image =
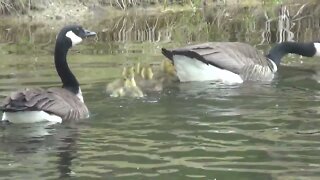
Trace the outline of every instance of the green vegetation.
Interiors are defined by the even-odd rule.
[[[27,14],[29,11],[34,10],[39,10],[41,6],[42,7],[45,2],[44,0],[0,0],[0,14],[6,15],[15,14]]]
[[[57,30],[71,19],[71,23],[75,22],[80,23],[89,28],[98,31],[98,35],[97,39],[86,42],[85,53],[92,54],[129,53],[133,54],[137,52],[155,54],[159,52],[159,48],[164,44],[167,46],[175,46],[192,42],[215,41],[240,41],[247,42],[266,48],[272,43],[287,40],[292,40],[309,41],[316,37],[319,27],[314,26],[318,21],[320,5],[311,3],[292,3],[285,5],[277,5],[278,1],[265,1],[247,0],[241,1],[244,5],[237,5],[238,1],[225,0],[225,3],[221,1],[217,4],[208,4],[200,8],[193,8],[189,5],[185,6],[182,4],[168,5],[166,10],[160,8],[131,10],[127,9],[123,14],[121,8],[108,9],[108,11],[96,7],[92,9],[86,9],[90,12],[84,14],[90,14],[93,16],[83,21],[69,17],[63,20],[49,18],[49,23],[32,19],[23,20],[9,17],[0,19],[0,43],[6,43],[2,47],[0,53],[5,54],[9,53],[26,54],[30,53],[45,54],[52,53],[52,50]],[[79,6],[83,8],[95,3],[105,6],[116,6],[106,0],[101,0],[97,2],[93,0],[84,1],[78,0],[77,3],[83,3]],[[22,0],[14,2],[31,2],[31,6],[23,5],[33,11],[33,3],[37,2],[45,4],[46,0]],[[193,6],[200,6],[203,2],[192,0],[194,1],[184,1],[181,3],[193,3]],[[68,0],[60,0],[60,5],[66,3]],[[160,0],[156,4],[169,3]],[[42,11],[48,13],[50,9],[46,9]],[[5,2],[5,0],[0,0],[0,2]],[[55,25],[53,22],[59,22]],[[68,6],[73,6],[72,3]]]
[[[218,0],[214,1],[204,0],[148,0],[48,0],[0,0],[0,15],[21,15],[28,14],[32,12],[43,11],[48,8],[62,7],[58,5],[67,5],[71,4],[77,6],[82,5],[90,8],[101,7],[110,7],[119,10],[126,11],[133,8],[144,8],[161,7],[165,10],[166,9],[172,10],[173,9],[185,9],[185,7],[192,8],[190,9],[200,8],[205,5],[224,5],[228,6],[233,5],[252,6],[262,4],[275,4],[295,2],[303,3],[302,1],[296,0],[240,0]],[[303,0],[307,2],[312,2],[310,1]],[[319,0],[313,0],[315,2]],[[64,9],[67,11],[69,9]]]

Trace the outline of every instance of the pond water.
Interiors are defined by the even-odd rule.
[[[51,125],[43,123],[33,124],[14,124],[0,126],[0,179],[55,179],[59,178],[82,179],[214,179],[262,179],[320,179],[320,89],[318,71],[320,67],[319,58],[302,58],[295,56],[290,56],[285,59],[274,81],[267,83],[252,82],[239,85],[225,85],[208,82],[182,83],[158,93],[153,93],[143,98],[111,98],[105,92],[106,84],[119,77],[122,67],[133,62],[141,61],[157,64],[163,59],[159,49],[163,46],[170,47],[190,42],[211,41],[228,41],[235,40],[247,42],[262,50],[266,50],[276,42],[280,42],[280,34],[284,34],[284,40],[293,39],[303,41],[320,38],[319,27],[319,19],[302,19],[300,29],[287,30],[287,34],[278,27],[279,21],[272,21],[269,29],[256,19],[249,20],[245,26],[239,21],[214,28],[215,25],[205,23],[200,13],[187,12],[181,17],[193,19],[189,27],[202,27],[188,30],[182,21],[166,28],[155,28],[150,34],[138,35],[139,28],[129,36],[116,34],[110,31],[104,31],[101,24],[90,26],[99,33],[97,41],[90,40],[71,51],[68,59],[70,66],[80,82],[86,103],[91,112],[91,118],[79,122]],[[42,53],[54,45],[50,40],[47,47],[33,53],[28,53],[29,49],[21,51],[21,44],[13,48],[11,43],[19,40],[2,35],[0,83],[1,99],[10,92],[25,87],[43,87],[60,86],[60,81],[55,72],[51,53]],[[174,22],[178,15],[174,13],[164,17]],[[11,37],[23,36],[23,33],[14,33]],[[300,22],[289,20],[291,26]],[[202,26],[206,26],[207,34],[200,34],[204,31]],[[113,21],[116,22],[123,21],[124,16]],[[233,31],[225,33],[226,28]],[[155,22],[151,17],[149,23]]]

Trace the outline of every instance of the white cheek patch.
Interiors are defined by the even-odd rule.
[[[66,33],[66,37],[70,38],[72,42],[72,46],[79,44],[81,41],[82,43],[82,38],[81,38],[75,34],[74,33],[73,31],[69,31]]]
[[[316,50],[316,52],[315,56],[320,56],[320,43],[314,43],[314,46]]]

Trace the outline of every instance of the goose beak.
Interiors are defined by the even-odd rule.
[[[85,37],[97,36],[96,35],[96,33],[92,31],[84,30],[85,32]]]

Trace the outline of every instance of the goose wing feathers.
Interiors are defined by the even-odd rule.
[[[19,91],[13,93],[5,99],[2,105],[1,110],[10,112],[25,111],[44,111],[50,114],[54,114],[60,117],[64,120],[75,120],[79,119],[86,118],[89,114],[88,110],[85,104],[75,95],[69,91],[65,89],[61,88],[50,88],[46,90],[39,88],[35,89],[26,89]]]
[[[207,64],[213,65],[219,68],[228,70],[237,74],[242,74],[244,70],[251,66],[272,67],[269,61],[267,61],[265,56],[250,45],[245,43],[235,42],[211,42],[207,43],[199,44],[171,50],[171,58],[167,56],[164,48],[163,52],[166,57],[172,60],[172,55],[184,55],[193,58],[195,58]]]

